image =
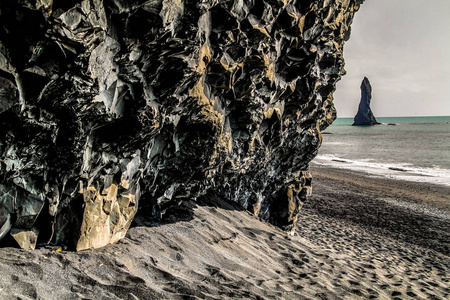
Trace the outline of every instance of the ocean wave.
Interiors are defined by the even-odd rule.
[[[339,157],[332,155],[318,155],[313,161],[313,163],[357,171],[361,171],[373,175],[386,177],[396,179],[418,182],[426,182],[443,185],[450,186],[450,170],[437,167],[429,168],[413,166],[413,165],[405,163],[389,163],[377,162],[369,159],[365,160],[353,160]]]

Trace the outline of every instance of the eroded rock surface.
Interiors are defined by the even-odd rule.
[[[343,45],[349,36],[352,19],[363,0],[272,1],[268,0],[208,0],[204,1],[172,0],[109,0],[33,1],[17,0],[0,2],[0,172],[2,179],[0,187],[0,239],[12,230],[26,234],[39,231],[38,242],[63,245],[80,249],[95,248],[117,241],[125,234],[139,206],[151,207],[155,217],[160,216],[170,206],[186,199],[194,199],[207,193],[238,203],[263,219],[287,230],[293,229],[303,202],[311,191],[311,177],[307,169],[321,142],[321,131],[336,118],[332,95],[336,83],[343,74]]]
[[[379,124],[376,119],[371,109],[370,105],[372,97],[372,88],[369,81],[365,76],[361,84],[361,99],[359,104],[358,111],[354,118],[353,126],[368,125],[374,125]]]

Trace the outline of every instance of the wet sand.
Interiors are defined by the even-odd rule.
[[[313,166],[311,172],[315,181],[313,187],[313,195],[312,200],[308,202],[304,208],[313,212],[319,216],[332,218],[346,224],[364,229],[377,234],[434,250],[446,255],[450,255],[450,187],[413,182],[393,180],[378,176],[369,177],[365,173],[353,172],[348,170],[317,166]]]
[[[117,244],[93,251],[69,252],[49,248],[27,251],[11,248],[0,248],[0,299],[251,299],[444,299],[450,297],[450,188],[367,177],[359,173],[314,166],[312,170],[313,178],[313,196],[304,206],[296,233],[291,236],[268,224],[262,223],[248,213],[217,199],[206,198],[197,203],[187,203],[172,209],[172,215],[160,224],[140,215],[125,239]]]

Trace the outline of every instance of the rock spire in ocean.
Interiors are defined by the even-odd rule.
[[[380,124],[376,120],[370,106],[372,97],[372,88],[368,78],[365,76],[361,84],[361,99],[359,104],[358,111],[354,118],[354,123],[352,124],[356,126],[363,125],[373,125]]]
[[[184,200],[207,196],[238,203],[260,218],[287,230],[293,230],[301,207],[311,189],[309,163],[315,156],[321,143],[321,133],[336,117],[332,94],[343,72],[343,46],[350,34],[350,25],[363,0],[268,1],[208,0],[202,1],[134,0],[22,1],[0,1],[0,238],[12,235],[24,249],[47,243],[83,249],[100,247],[123,238],[138,209],[144,207],[156,218],[165,213],[167,208]]]

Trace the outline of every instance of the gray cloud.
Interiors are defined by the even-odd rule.
[[[450,57],[448,53],[450,49],[450,17],[450,0],[367,0],[356,15],[352,28],[352,34],[344,49],[344,55],[346,62],[347,75],[338,83],[334,101],[338,111],[338,117],[353,117],[356,112],[360,97],[359,86],[364,76],[368,76],[373,88],[372,108],[376,116],[450,115]]]

